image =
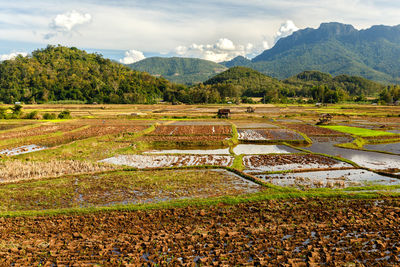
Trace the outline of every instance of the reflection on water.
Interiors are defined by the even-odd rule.
[[[282,186],[304,187],[308,187],[312,188],[319,187],[342,188],[353,186],[380,185],[400,185],[400,180],[384,176],[369,171],[357,169],[359,170],[346,170],[324,171],[297,173],[276,174],[268,175],[257,175],[257,177],[261,178],[267,181],[267,182]]]
[[[263,154],[273,154],[271,153],[277,154],[298,153],[299,151],[283,145],[265,145],[245,144],[238,144],[233,150],[236,155],[240,155],[242,154],[246,155]]]
[[[369,152],[349,149],[341,148],[334,146],[335,144],[346,143],[353,141],[346,137],[341,137],[337,138],[332,137],[328,138],[313,138],[313,144],[305,149],[318,153],[324,153],[329,155],[338,156],[348,159],[354,162],[363,167],[368,168],[379,170],[395,168],[393,169],[400,169],[400,156],[384,154],[376,152]]]
[[[400,142],[398,143],[378,144],[374,145],[368,145],[364,146],[365,149],[381,151],[389,152],[393,153],[397,153],[400,154]]]
[[[202,149],[190,150],[182,150],[178,149],[166,150],[156,150],[144,152],[146,154],[180,154],[207,155],[230,155],[229,148],[225,148],[223,149],[206,149],[200,150]]]

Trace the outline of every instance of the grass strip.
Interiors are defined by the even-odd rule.
[[[184,208],[190,206],[195,207],[207,207],[221,204],[234,205],[245,203],[273,200],[280,200],[302,198],[327,198],[350,199],[374,199],[382,197],[382,194],[377,192],[366,192],[348,193],[335,191],[329,192],[321,192],[317,191],[311,192],[302,192],[272,193],[267,191],[248,195],[236,196],[226,196],[215,198],[181,200],[178,200],[147,204],[135,204],[95,207],[80,208],[58,209],[35,211],[17,211],[1,212],[0,217],[54,216],[61,215],[77,215],[101,212],[109,212],[118,211],[127,212],[166,209]],[[399,197],[400,193],[390,193],[383,195],[387,197]]]
[[[398,136],[397,134],[383,131],[375,130],[368,129],[350,126],[345,126],[337,125],[335,126],[321,126],[321,127],[345,133],[350,134],[361,137],[370,137],[389,136]]]

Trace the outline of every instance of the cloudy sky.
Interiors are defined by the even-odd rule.
[[[252,57],[273,46],[277,39],[287,36],[296,30],[309,27],[316,28],[320,23],[335,21],[353,25],[360,30],[377,24],[394,25],[400,24],[400,1],[394,0],[220,0],[103,0],[99,1],[91,0],[68,1],[50,0],[0,0],[0,60],[12,58],[19,53],[25,55],[38,48],[44,47],[48,44],[59,44],[81,48],[91,52],[98,52],[109,58],[125,63],[131,63],[152,56],[169,56],[198,57],[218,62],[230,59],[238,55]]]

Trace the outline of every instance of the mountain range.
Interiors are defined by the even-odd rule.
[[[174,58],[170,59],[156,58],[147,59],[129,66],[136,70],[146,71],[153,75],[158,74],[171,81],[189,83],[202,82],[208,79],[207,75],[224,71],[224,69],[236,66],[246,66],[278,79],[285,79],[304,71],[313,70],[329,73],[334,76],[344,74],[363,77],[368,79],[385,83],[400,83],[400,26],[373,26],[369,29],[357,30],[353,26],[340,23],[333,22],[331,23],[322,23],[318,29],[308,28],[297,31],[287,37],[280,39],[272,48],[265,51],[251,60],[240,56],[229,61],[218,64],[210,61],[201,60],[201,63],[194,64],[197,68],[193,67],[193,64],[184,64],[187,59]],[[190,59],[195,63],[200,59]]]

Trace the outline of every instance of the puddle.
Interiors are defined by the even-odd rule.
[[[400,130],[387,130],[387,132],[396,133],[396,134],[400,134]]]
[[[343,188],[356,186],[381,185],[400,185],[400,180],[380,175],[369,171],[357,169],[358,170],[346,170],[324,171],[320,171],[300,173],[277,174],[267,175],[255,175],[258,177],[268,182],[276,185],[298,187],[317,188],[321,187],[338,188]]]
[[[181,150],[177,149],[173,150],[158,150],[143,152],[146,154],[183,154],[202,155],[230,155],[229,148],[224,148],[226,149],[215,149],[211,150],[209,149],[199,150],[201,149],[193,150]]]
[[[374,145],[368,145],[364,146],[365,149],[381,151],[389,152],[394,153],[400,154],[400,142],[398,143],[378,144]]]
[[[392,169],[400,169],[400,156],[384,154],[383,153],[362,151],[358,150],[347,149],[333,146],[336,144],[349,142],[353,141],[351,139],[344,137],[334,138],[313,138],[313,144],[305,149],[318,153],[323,153],[335,156],[339,156],[350,160],[354,162],[363,167],[373,169],[379,170]]]
[[[299,151],[283,145],[266,145],[244,144],[238,144],[233,150],[236,155],[241,155],[241,154],[245,155],[266,154],[279,154],[294,153],[298,153]]]
[[[14,156],[29,153],[38,151],[43,150],[48,148],[46,147],[36,145],[32,144],[34,145],[29,145],[18,147],[17,148],[1,150],[0,153],[0,154],[8,156]]]
[[[123,165],[132,167],[140,169],[149,168],[175,167],[194,166],[206,165],[227,166],[231,166],[233,162],[233,157],[229,156],[207,155],[209,156],[185,155],[180,156],[168,155],[121,155],[102,160],[100,162],[108,163],[118,165]]]
[[[246,168],[246,172],[261,172],[278,171],[297,170],[318,169],[341,168],[349,168],[353,167],[348,163],[342,162],[329,158],[321,156],[306,154],[308,155],[296,154],[285,154],[281,155],[270,155],[248,156],[243,157],[243,163]]]

